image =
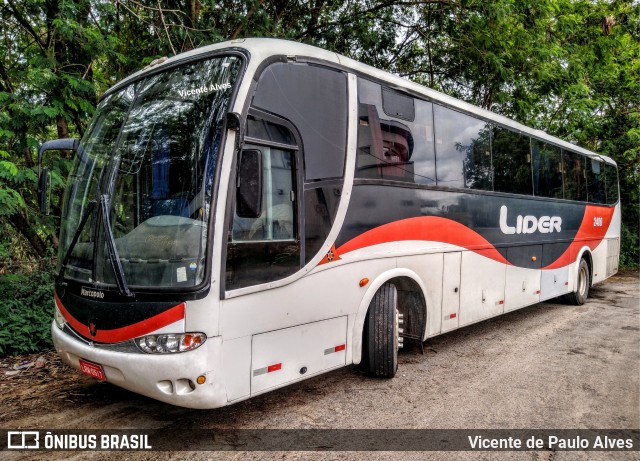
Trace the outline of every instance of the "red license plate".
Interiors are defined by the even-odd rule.
[[[98,364],[94,363],[81,359],[79,359],[80,368],[81,372],[85,374],[101,381],[106,381],[106,379],[102,366]]]

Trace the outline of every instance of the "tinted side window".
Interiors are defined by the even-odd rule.
[[[428,185],[436,185],[436,161],[434,141],[433,114],[433,104],[422,100],[415,100],[415,105],[416,119],[413,132],[415,141],[414,152],[412,158],[414,163],[415,179],[416,183]]]
[[[414,141],[409,127],[405,124],[397,121],[381,119],[376,105],[359,104],[358,154],[357,159],[357,177],[396,180],[414,182],[413,162],[409,161],[413,152]]]
[[[560,148],[537,140],[532,140],[531,144],[533,167],[534,194],[538,196],[556,198],[563,198],[563,184],[561,162]]]
[[[246,136],[252,138],[284,144],[291,146],[296,147],[297,142],[292,132],[284,126],[265,120],[257,118],[253,115],[249,115],[247,120],[246,131]]]
[[[293,123],[301,134],[304,153],[305,179],[310,181],[329,178],[338,178],[343,176],[345,159],[347,124],[347,95],[346,76],[341,72],[326,68],[311,65],[288,63],[277,63],[270,66],[261,74],[253,101],[253,105],[283,117]]]
[[[382,89],[380,85],[360,78],[358,82],[359,106],[358,144],[356,177],[403,181],[421,184],[435,184],[435,158],[433,146],[432,111],[432,104]],[[389,116],[387,111],[392,110],[387,107],[383,110],[383,91],[393,96],[384,96],[398,99],[394,106],[396,111],[403,111],[403,117],[409,110],[413,111],[414,121]]]
[[[435,104],[435,133],[436,145],[437,179],[438,185],[449,187],[463,187],[487,190],[492,190],[491,157],[491,128],[488,123],[472,117]]]
[[[530,148],[530,137],[505,129],[496,126],[493,131],[492,144],[492,161],[494,173],[494,191],[518,194],[531,195],[533,190],[532,185],[531,159]]]
[[[341,188],[334,186],[324,186],[305,191],[305,264],[309,262],[317,253],[329,234],[341,197]]]
[[[262,157],[263,173],[263,182],[261,214],[255,218],[245,218],[234,215],[232,234],[233,241],[259,241],[292,240],[296,237],[294,197],[294,185],[293,156],[292,152],[263,146],[252,146],[246,145],[245,150],[252,149],[260,153]]]
[[[617,169],[614,165],[606,163],[605,166],[606,195],[607,203],[610,204],[615,204],[619,198],[618,177]]]
[[[576,153],[562,149],[562,153],[564,177],[564,198],[569,200],[586,201],[585,157]]]
[[[586,159],[587,171],[587,191],[588,195],[587,200],[589,202],[601,204],[606,203],[605,188],[604,161],[603,163],[595,159],[590,159]]]

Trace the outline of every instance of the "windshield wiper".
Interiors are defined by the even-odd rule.
[[[134,297],[134,295],[129,289],[124,275],[124,271],[117,251],[109,217],[109,201],[107,195],[101,195],[100,199],[103,229],[105,236],[111,264],[120,294],[129,297]],[[86,224],[93,212],[96,206],[95,200],[88,203],[87,207],[79,225],[67,250],[63,259],[58,277],[58,284],[62,286],[67,284],[63,280],[65,271],[72,253]]]
[[[69,260],[71,256],[71,254],[77,243],[81,233],[84,228],[96,205],[96,201],[95,200],[88,203],[87,207],[78,227],[68,248],[62,261],[60,271],[58,275],[58,284],[62,286],[66,284],[63,280],[64,274]]]
[[[105,235],[109,256],[120,294],[129,297],[134,297],[133,293],[129,290],[125,277],[123,268],[117,250],[109,216],[109,199],[108,195],[104,194],[100,197],[103,228]]]

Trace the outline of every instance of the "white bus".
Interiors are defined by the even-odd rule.
[[[105,94],[83,139],[46,142],[40,150],[74,148],[77,152],[64,199],[52,334],[55,346],[66,363],[96,378],[174,405],[196,408],[221,407],[350,364],[359,364],[372,376],[390,378],[396,373],[398,350],[407,339],[421,343],[428,338],[563,294],[571,302],[583,304],[591,286],[617,272],[620,230],[617,168],[612,160],[474,106],[336,54],[299,43],[268,39],[245,39],[208,46],[161,61],[121,81]],[[41,194],[46,197],[46,171]]]

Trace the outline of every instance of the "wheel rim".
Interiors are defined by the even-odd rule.
[[[395,308],[394,329],[393,336],[394,334],[394,349],[397,350],[399,349],[399,334],[400,336],[399,329],[399,312],[397,308]]]
[[[396,311],[395,319],[394,334],[395,338],[394,347],[398,350],[403,348],[403,339],[402,334],[404,330],[403,327],[404,321],[403,316],[396,307],[395,313]]]
[[[586,268],[582,266],[579,271],[578,284],[578,293],[582,296],[584,296],[586,292],[587,282],[587,273]]]

